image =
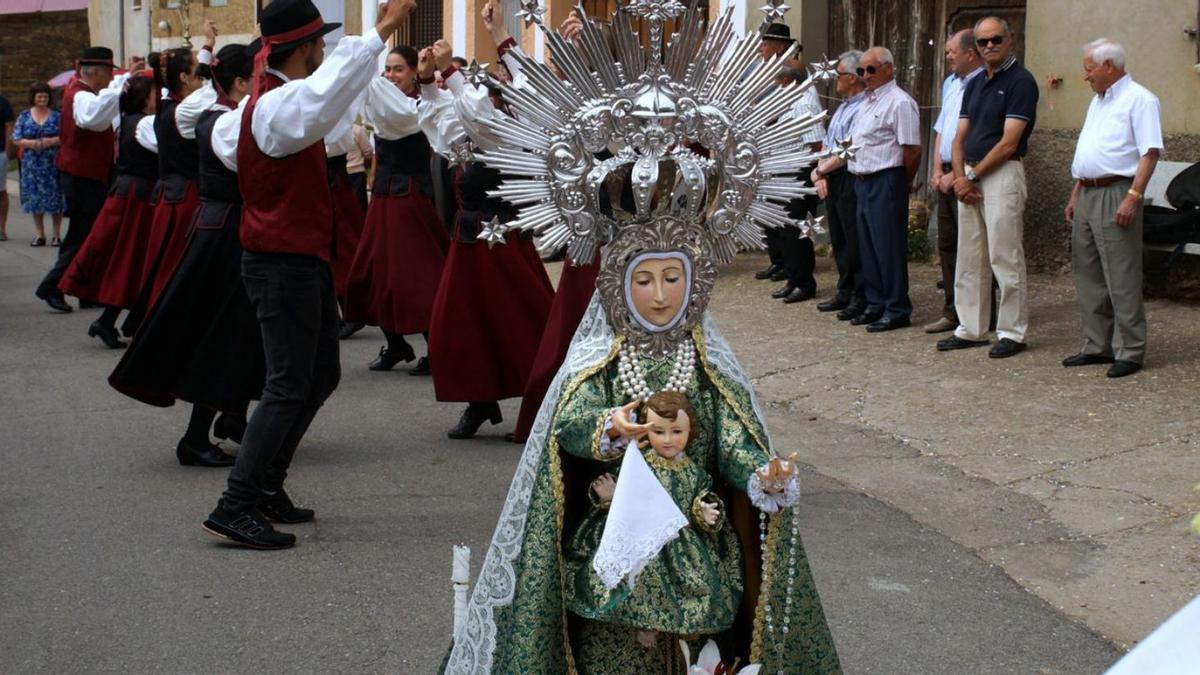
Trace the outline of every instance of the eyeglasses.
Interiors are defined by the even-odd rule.
[[[877,73],[883,66],[875,67],[877,66],[868,66],[864,68],[861,67],[856,69],[858,76],[861,77],[865,74],[869,74],[873,75]]]
[[[982,48],[992,45],[998,46],[1004,42],[1004,35],[997,35],[989,38],[977,38],[976,41],[977,46]]]

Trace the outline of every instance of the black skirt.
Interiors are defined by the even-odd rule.
[[[244,289],[241,274],[242,249],[239,241],[240,205],[203,200],[196,212],[192,234],[180,264],[108,381],[119,392],[151,405],[169,407],[177,399],[231,413],[242,414],[249,401],[260,397],[265,378],[265,362],[258,320]]]

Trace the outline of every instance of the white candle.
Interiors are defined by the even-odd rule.
[[[469,582],[469,576],[470,548],[465,546],[453,546],[452,582],[465,584]]]

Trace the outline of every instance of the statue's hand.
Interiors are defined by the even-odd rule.
[[[649,425],[634,423],[634,412],[640,403],[639,401],[633,401],[625,405],[614,409],[610,412],[612,425],[608,435],[612,439],[622,438],[631,439],[639,439],[649,433]]]
[[[591,484],[591,488],[595,493],[601,502],[611,502],[615,492],[615,479],[611,474],[605,473],[594,480]]]
[[[756,471],[763,487],[763,491],[767,493],[778,493],[783,491],[794,477],[795,473],[795,467],[794,463],[798,453],[792,453],[786,460],[777,456],[773,457],[766,465]]]
[[[705,502],[701,502],[700,509],[702,517],[705,523],[710,526],[715,526],[720,516],[720,509],[718,505]]]

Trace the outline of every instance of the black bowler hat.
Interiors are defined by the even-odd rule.
[[[78,66],[89,65],[96,65],[107,66],[115,68],[116,66],[113,60],[114,54],[112,50],[106,47],[98,46],[91,46],[84,49],[80,57],[77,61]]]
[[[790,33],[790,28],[787,24],[774,22],[767,25],[763,31],[761,37],[762,40],[770,40],[791,43],[795,42]],[[799,47],[799,51],[803,51],[803,47]]]
[[[273,0],[263,10],[259,17],[262,37],[264,44],[270,42],[272,53],[282,53],[323,36],[339,28],[342,23],[324,23],[320,13],[311,0]]]

